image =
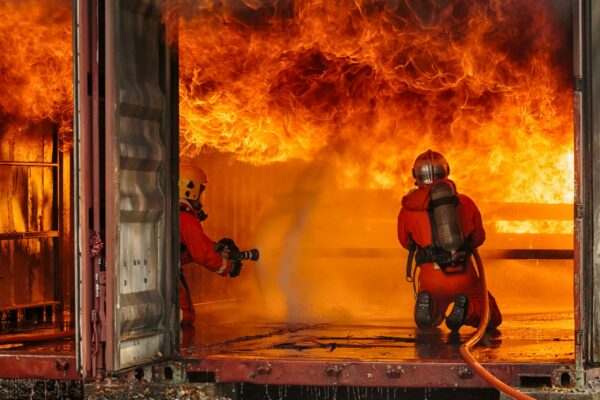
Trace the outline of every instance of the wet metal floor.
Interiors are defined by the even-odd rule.
[[[319,324],[261,323],[256,321],[217,323],[202,322],[201,317],[194,327],[182,329],[181,356],[194,361],[188,365],[188,375],[212,376],[215,382],[242,382],[267,385],[293,385],[424,388],[486,388],[490,385],[470,370],[459,355],[459,345],[474,333],[474,328],[462,328],[460,335],[453,335],[445,328],[418,333],[412,320],[358,324]],[[492,374],[509,385],[523,386],[526,381],[533,381],[538,386],[562,385],[563,380],[568,386],[573,381],[571,374],[574,356],[573,313],[534,314],[506,316],[500,330],[487,333],[472,353]]]
[[[484,388],[489,386],[477,376],[465,376],[464,365],[457,348],[475,331],[471,328],[463,328],[459,336],[453,336],[446,328],[417,333],[412,321],[398,321],[357,324],[296,324],[253,321],[235,322],[217,322],[199,317],[195,326],[181,329],[181,356],[189,360],[188,374],[201,373],[214,374],[216,382],[247,382],[259,384],[310,385],[335,385],[385,387],[447,387]],[[554,384],[561,374],[572,366],[574,357],[573,313],[539,313],[522,315],[506,315],[500,330],[487,333],[473,352],[474,356],[492,372],[508,384],[519,385],[523,376],[547,377],[550,384]],[[41,342],[5,343],[0,347],[0,369],[10,378],[29,377],[32,372],[50,379],[78,379],[73,336],[64,339]]]
[[[462,328],[459,336],[453,335],[445,328],[420,333],[415,329],[413,321],[401,321],[360,325],[328,324],[309,324],[241,323],[203,324],[200,319],[195,326],[182,329],[182,356],[197,359],[221,355],[261,358],[292,358],[330,360],[384,361],[426,361],[460,360],[458,347],[471,336],[476,329],[466,327]],[[486,333],[480,344],[474,349],[473,354],[479,361],[489,363],[523,362],[528,363],[572,363],[574,356],[574,341],[573,313],[550,313],[546,314],[506,315],[499,331]]]

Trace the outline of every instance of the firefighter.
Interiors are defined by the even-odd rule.
[[[236,260],[232,261],[227,258],[229,251],[239,251],[232,239],[222,239],[215,243],[204,233],[202,222],[209,216],[203,211],[202,198],[208,182],[207,176],[201,168],[190,164],[181,164],[180,169],[179,191],[180,203],[180,264],[183,265],[194,262],[222,276],[235,277],[239,275],[242,267],[241,261]],[[195,319],[195,313],[190,292],[181,267],[180,274],[179,293],[181,325],[191,325]]]
[[[478,274],[471,257],[472,251],[481,245],[486,238],[479,210],[471,198],[463,194],[457,194],[454,182],[448,179],[450,168],[442,154],[429,150],[416,158],[412,172],[417,187],[404,196],[398,219],[398,237],[401,245],[409,251],[407,270],[407,280],[412,281],[415,286],[416,300],[414,312],[415,322],[419,328],[424,329],[439,326],[444,319],[447,327],[453,332],[457,332],[464,325],[478,327],[483,310],[483,296]],[[488,291],[489,297],[490,317],[486,328],[493,329],[499,326],[502,321],[501,313],[493,296]],[[415,282],[416,267],[412,267],[413,255],[417,267],[419,267],[418,282]],[[446,316],[450,304],[454,305]]]

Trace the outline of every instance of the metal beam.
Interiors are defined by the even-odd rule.
[[[458,387],[465,388],[486,388],[490,385],[471,371],[464,362],[384,362],[325,360],[279,359],[261,359],[237,357],[229,357],[223,355],[201,360],[188,366],[187,370],[194,372],[214,372],[217,383],[240,382],[270,385],[352,386],[369,387],[395,387],[416,388],[425,387],[448,388]],[[483,363],[484,367],[509,385],[520,386],[523,380],[529,378],[547,378],[552,385],[559,386],[565,382],[564,373],[568,374],[569,366],[560,364],[542,363]]]

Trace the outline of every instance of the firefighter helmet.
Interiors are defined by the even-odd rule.
[[[180,164],[179,185],[179,194],[180,198],[190,200],[198,200],[202,192],[202,186],[206,185],[208,181],[207,176],[202,169],[192,164]]]
[[[428,150],[421,154],[416,158],[412,171],[413,176],[416,180],[416,185],[420,187],[434,183],[435,180],[444,179],[449,175],[450,171],[449,165],[443,155],[437,152],[430,150]]]

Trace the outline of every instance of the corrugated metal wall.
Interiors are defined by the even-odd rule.
[[[167,100],[174,88],[170,73],[170,51],[164,39],[165,26],[162,22],[163,1],[134,2],[115,0],[106,2],[106,115],[105,189],[106,193],[106,278],[107,282],[106,319],[114,326],[107,333],[106,370],[117,370],[171,355],[174,311],[169,283],[174,271],[171,248],[171,194],[170,183],[172,159],[170,155],[170,141],[177,137],[171,127],[171,106]]]

